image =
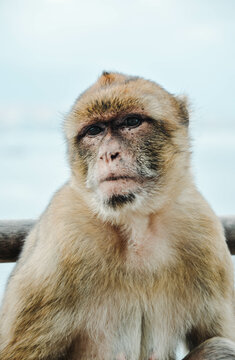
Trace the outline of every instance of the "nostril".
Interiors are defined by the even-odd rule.
[[[112,160],[116,159],[119,155],[119,152],[114,153],[116,154],[111,154],[111,160]]]

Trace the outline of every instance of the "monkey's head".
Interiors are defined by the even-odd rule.
[[[159,209],[183,187],[189,172],[188,129],[188,114],[185,101],[170,94],[154,82],[137,77],[127,76],[122,74],[104,72],[97,82],[82,94],[75,103],[65,122],[65,127],[72,173],[72,183],[87,201],[94,211],[107,218],[117,219],[121,216],[125,216],[131,211],[150,213]]]

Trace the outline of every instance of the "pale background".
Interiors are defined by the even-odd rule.
[[[0,172],[0,219],[10,219],[37,218],[44,209],[54,191],[66,181],[69,173],[66,161],[64,139],[62,133],[62,120],[78,94],[93,82],[103,70],[113,70],[135,75],[140,75],[158,82],[171,92],[177,94],[188,94],[191,104],[191,128],[193,159],[192,163],[197,185],[218,215],[235,214],[234,188],[235,180],[234,158],[235,154],[235,40],[235,0],[117,0],[52,0],[0,0]],[[12,264],[0,265],[0,300]]]

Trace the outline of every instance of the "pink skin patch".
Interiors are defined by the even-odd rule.
[[[116,360],[126,360],[126,358],[124,354],[122,353],[121,353],[117,355]]]
[[[148,360],[157,360],[157,356],[154,354],[152,354]]]

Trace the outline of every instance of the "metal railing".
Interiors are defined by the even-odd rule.
[[[0,220],[0,263],[7,262],[13,262],[17,261],[23,245],[24,240],[28,233],[36,222],[35,220]],[[224,216],[220,218],[225,230],[225,234],[227,242],[228,247],[230,250],[231,254],[235,255],[235,216]]]

